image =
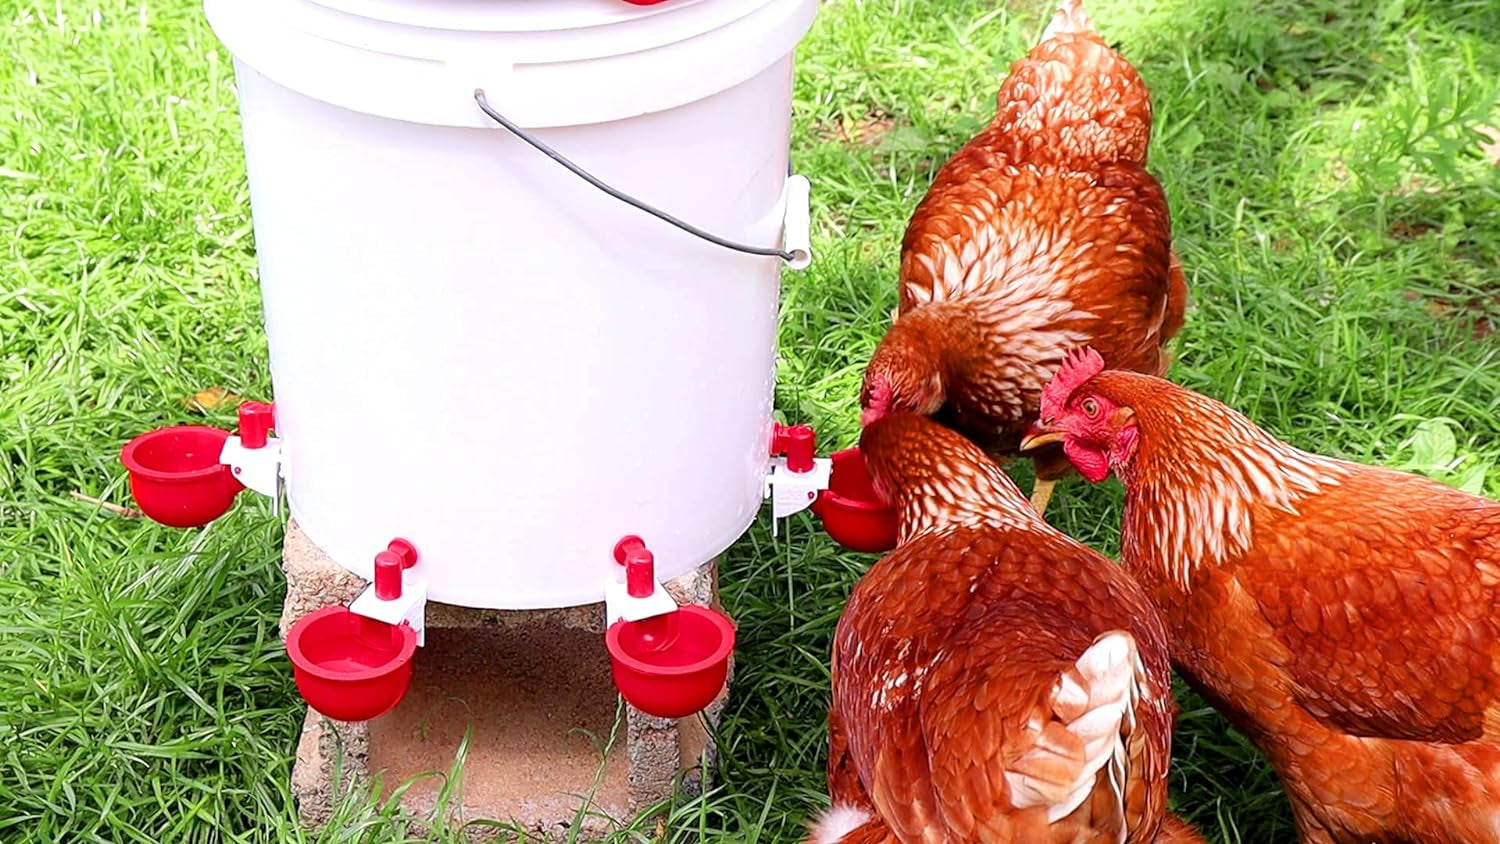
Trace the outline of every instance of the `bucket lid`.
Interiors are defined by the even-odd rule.
[[[510,2],[476,2],[472,0],[430,0],[426,3],[407,0],[311,0],[312,4],[343,13],[406,26],[479,32],[539,32],[575,29],[628,21],[705,3],[713,0],[671,0],[651,6],[639,6],[620,0],[514,0]]]
[[[205,0],[205,13],[215,33],[240,62],[280,84],[313,98],[365,113],[431,125],[493,127],[472,99],[475,88],[483,88],[490,103],[514,123],[531,128],[599,123],[669,109],[724,91],[753,77],[793,51],[816,15],[818,0],[672,0],[647,7],[614,0]]]

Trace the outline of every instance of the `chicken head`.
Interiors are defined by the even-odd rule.
[[[1083,347],[1072,352],[1042,393],[1039,417],[1021,441],[1020,450],[1024,452],[1059,441],[1067,457],[1083,477],[1091,483],[1101,482],[1114,470],[1127,464],[1139,444],[1139,430],[1133,409],[1086,389],[1087,382],[1106,367],[1103,358],[1093,348]]]

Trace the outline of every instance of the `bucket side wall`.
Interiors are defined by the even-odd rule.
[[[632,532],[652,545],[663,580],[714,557],[742,534],[760,508],[772,401],[779,262],[713,247],[600,193],[503,130],[428,126],[357,113],[302,96],[237,61],[246,157],[273,375],[293,512],[310,537],[342,566],[369,578],[373,556],[395,535],[410,538],[421,552],[434,601],[515,610],[600,601],[614,541]],[[685,106],[612,123],[541,131],[542,139],[603,180],[681,218],[744,243],[776,244],[787,168],[791,61],[789,57],[739,86]]]

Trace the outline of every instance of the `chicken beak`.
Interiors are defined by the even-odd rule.
[[[1048,444],[1060,442],[1064,439],[1064,431],[1050,428],[1043,426],[1039,423],[1034,423],[1020,442],[1018,448],[1019,452],[1027,452]]]

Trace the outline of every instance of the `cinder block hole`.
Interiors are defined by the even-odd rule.
[[[602,751],[613,729],[618,729],[591,809],[624,821],[629,805],[628,760],[624,719],[615,727],[617,696],[602,635],[540,623],[502,627],[428,629],[425,647],[418,649],[410,691],[395,709],[369,724],[369,773],[380,773],[385,797],[412,774],[449,771],[466,729],[472,723],[473,733],[461,786],[466,819],[485,818],[516,822],[535,830],[554,830],[571,822],[598,775]],[[410,788],[404,802],[409,809],[424,814],[432,810],[443,780],[432,776]]]

